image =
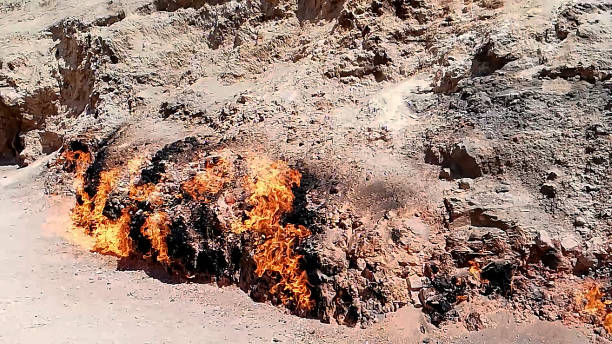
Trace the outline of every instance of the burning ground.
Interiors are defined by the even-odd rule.
[[[103,141],[104,146],[95,150],[81,141],[73,141],[65,146],[56,165],[73,174],[76,203],[72,211],[73,230],[94,239],[90,250],[124,259],[140,259],[164,266],[168,272],[186,281],[213,282],[219,285],[235,284],[256,301],[282,305],[295,315],[366,328],[386,314],[405,306],[421,308],[434,325],[457,321],[463,321],[470,331],[486,328],[485,307],[511,305],[518,313],[533,311],[552,320],[561,319],[568,323],[589,322],[610,332],[612,317],[609,278],[605,267],[597,271],[597,279],[586,283],[575,279],[568,270],[569,256],[543,237],[534,238],[532,244],[515,229],[480,212],[452,216],[459,208],[446,205],[452,217],[444,219],[422,211],[387,213],[375,223],[364,223],[348,205],[334,219],[329,212],[329,194],[322,192],[326,183],[313,175],[306,175],[308,185],[302,184],[303,174],[284,162],[211,137],[190,137],[170,144],[149,155],[141,153],[130,159],[121,159],[111,153],[114,138]],[[474,227],[451,229],[461,216],[468,216]]]
[[[300,266],[301,255],[293,251],[300,241],[310,236],[311,232],[302,225],[281,224],[281,220],[291,211],[294,199],[292,188],[299,187],[301,175],[280,161],[273,162],[261,157],[243,158],[229,151],[214,152],[210,155],[205,151],[206,145],[187,139],[164,148],[146,166],[144,159],[136,158],[127,161],[125,165],[104,169],[104,152],[98,153],[94,162],[88,148],[76,142],[71,143],[77,150],[67,150],[64,155],[64,165],[76,173],[77,204],[71,213],[76,230],[82,231],[94,238],[94,251],[119,257],[140,256],[151,259],[184,276],[193,277],[195,273],[210,275],[236,283],[242,281],[243,287],[255,297],[265,300],[269,298],[286,305],[297,312],[309,312],[313,307],[306,273]]]
[[[612,215],[610,165],[612,160],[611,79],[612,5],[602,0],[556,0],[280,1],[68,0],[64,1],[10,1],[0,8],[0,130],[0,164],[42,167],[46,193],[71,196],[72,235],[82,246],[118,260],[118,268],[162,269],[179,281],[236,286],[263,308],[273,304],[298,316],[291,321],[337,322],[344,331],[366,326],[370,330],[411,310],[427,321],[409,323],[422,335],[455,342],[446,332],[458,327],[467,334],[482,335],[508,321],[494,317],[501,310],[511,313],[511,323],[523,322],[580,328],[594,343],[609,341]]]
[[[254,153],[241,154],[195,138],[189,138],[168,145],[153,155],[151,159],[135,158],[111,167],[104,149],[94,154],[86,145],[76,141],[67,146],[60,161],[64,169],[75,173],[76,204],[72,212],[74,230],[83,232],[95,239],[92,250],[122,258],[139,257],[163,264],[168,270],[185,278],[213,280],[222,285],[229,283],[237,284],[255,300],[283,304],[294,313],[306,317],[315,317],[327,322],[331,319],[350,326],[370,324],[378,315],[395,310],[408,302],[409,294],[399,270],[394,272],[392,264],[368,262],[363,251],[374,246],[366,244],[362,226],[358,221],[351,222],[346,216],[334,225],[343,228],[334,234],[322,213],[295,206],[297,193],[301,193],[301,173],[285,164]],[[370,252],[376,261],[387,254]],[[403,251],[399,244],[394,251]],[[355,264],[365,264],[359,270]],[[336,255],[340,249],[343,256]]]

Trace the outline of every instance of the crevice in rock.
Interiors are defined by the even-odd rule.
[[[561,66],[563,67],[551,68],[546,68],[541,71],[539,75],[541,77],[545,77],[554,79],[559,78],[569,80],[577,77],[581,80],[583,80],[593,84],[599,81],[606,81],[612,79],[612,72],[603,70],[600,70],[594,66]]]
[[[55,48],[55,56],[58,61],[58,68],[60,75],[60,94],[63,104],[67,106],[69,116],[75,116],[83,112],[88,104],[94,88],[94,76],[91,52],[87,51],[91,48],[91,39],[90,35],[85,42],[81,41],[78,36],[79,32],[86,30],[87,26],[83,23],[77,20],[68,19],[62,22],[58,25],[50,29],[54,40],[58,42]]]
[[[19,139],[19,135],[21,128],[21,123],[16,112],[7,106],[0,100],[0,165],[10,165],[17,164],[17,157],[22,148]]]
[[[110,26],[125,19],[126,16],[125,11],[121,10],[116,13],[106,16],[98,18],[92,23],[92,26],[105,27]]]
[[[496,71],[504,67],[508,63],[516,59],[509,55],[498,55],[494,50],[494,44],[492,41],[488,41],[479,48],[473,58],[470,73],[472,77],[477,77],[490,75]]]
[[[211,4],[211,2],[204,0],[155,0],[153,4],[154,4],[156,11],[163,11],[172,12],[176,11],[180,9],[189,8],[193,8],[197,9],[203,7],[206,3]],[[212,1],[212,3],[219,3],[221,2]]]
[[[0,164],[17,164],[21,166],[25,166],[44,154],[50,153],[58,149],[62,143],[62,135],[45,128],[46,118],[58,115],[58,110],[56,104],[57,96],[52,88],[42,88],[21,99],[19,105],[8,105],[0,99]]]
[[[440,166],[444,169],[449,169],[449,175],[447,178],[453,179],[468,178],[477,178],[483,176],[482,162],[480,161],[478,156],[473,152],[465,144],[453,144],[455,145],[442,147],[426,147],[425,152],[425,162],[431,164]]]
[[[310,21],[320,19],[330,20],[339,17],[344,5],[345,0],[333,0],[329,1],[315,0],[298,0],[296,15],[300,21]]]

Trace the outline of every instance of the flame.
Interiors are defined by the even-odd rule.
[[[75,226],[82,229],[93,237],[95,241],[93,246],[93,250],[106,254],[113,254],[122,257],[128,256],[131,249],[131,241],[128,236],[129,230],[130,215],[127,208],[123,209],[119,218],[115,220],[109,218],[103,214],[110,192],[114,189],[119,175],[119,169],[110,169],[112,170],[100,172],[99,184],[93,197],[89,196],[82,186],[85,184],[84,179],[84,175],[77,175],[78,184],[82,187],[76,189],[77,197],[77,203],[73,209],[72,214],[72,219]]]
[[[90,218],[90,225],[92,229],[93,236],[95,239],[94,250],[104,254],[113,254],[122,257],[128,256],[132,247],[131,239],[129,237],[129,226],[131,218],[128,207],[122,209],[120,217],[116,220],[112,220],[103,214],[104,209],[110,193],[114,188],[117,182],[119,175],[119,169],[110,169],[112,170],[100,172],[100,183],[93,200],[94,208]]]
[[[265,238],[264,242],[257,247],[254,259],[257,265],[256,274],[261,278],[266,272],[277,273],[280,277],[280,281],[270,289],[271,294],[280,294],[281,301],[285,304],[295,302],[298,308],[304,310],[310,310],[313,304],[306,274],[300,267],[300,261],[303,256],[294,252],[293,248],[298,241],[310,235],[310,231],[305,226],[289,224],[282,226],[281,221],[281,216],[292,210],[294,197],[291,187],[300,184],[301,174],[297,171],[289,168],[286,163],[279,161],[274,162],[264,159],[250,159],[249,168],[252,173],[252,178],[247,178],[244,185],[251,194],[246,201],[254,208],[246,212],[248,219],[234,224],[233,231],[240,233],[247,231],[259,233]]]
[[[157,186],[151,183],[141,184],[136,184],[135,181],[145,160],[141,157],[137,157],[128,161],[127,166],[130,179],[129,192],[129,198],[136,201],[148,201],[153,203],[159,205],[161,201],[160,197],[153,196],[153,193],[157,191]]]
[[[156,212],[147,218],[141,229],[143,235],[150,239],[152,247],[157,251],[157,261],[168,264],[170,260],[168,254],[166,239],[170,231],[168,226],[169,218],[165,212]]]
[[[583,293],[583,296],[586,301],[586,305],[584,307],[584,311],[590,314],[598,315],[605,311],[606,307],[604,302],[602,302],[603,294],[600,290],[600,287],[595,284],[590,287],[590,289]]]
[[[604,296],[600,289],[600,286],[593,282],[588,289],[576,298],[579,304],[584,304],[583,312],[601,317],[604,328],[610,333],[612,333],[612,312],[607,312],[607,305],[612,304],[612,300],[603,300]]]
[[[281,161],[272,161],[260,158],[248,159],[249,174],[244,181],[244,187],[249,195],[246,201],[252,208],[246,212],[246,220],[232,223],[232,230],[237,233],[249,231],[261,236],[262,241],[256,245],[253,258],[257,266],[255,272],[260,278],[266,274],[278,276],[278,282],[270,288],[270,293],[277,295],[284,304],[294,303],[299,310],[310,310],[313,306],[306,272],[299,266],[303,256],[293,251],[297,243],[312,233],[302,225],[281,224],[282,216],[291,211],[295,197],[291,187],[300,184],[301,174]],[[100,173],[99,183],[92,197],[85,190],[85,173],[92,160],[91,153],[65,151],[64,157],[76,167],[75,187],[77,202],[72,212],[73,225],[96,239],[92,250],[102,253],[124,257],[134,253],[134,246],[129,236],[132,213],[138,210],[136,202],[148,201],[153,206],[139,231],[151,242],[152,251],[147,256],[166,264],[170,263],[166,239],[170,231],[168,214],[158,209],[163,203],[155,184],[137,184],[137,174],[145,159],[137,158],[129,160],[126,165],[129,179],[128,193],[131,203],[125,205],[117,219],[111,219],[103,213],[109,197],[124,174],[120,168],[114,168]],[[180,187],[197,201],[207,202],[230,182],[234,180],[233,162],[223,157],[210,157],[205,160],[205,168]]]
[[[129,237],[131,217],[130,211],[133,210],[129,206],[122,209],[120,215],[117,219],[112,219],[106,216],[104,212],[110,193],[114,190],[121,175],[119,167],[100,172],[99,182],[94,195],[90,196],[85,190],[85,173],[93,158],[89,152],[75,151],[64,151],[64,160],[75,165],[75,181],[74,185],[77,198],[77,202],[71,214],[74,227],[90,235],[94,240],[92,250],[104,254],[111,254],[120,257],[129,256],[132,252],[132,241]],[[130,181],[129,195],[139,200],[146,199],[154,188],[149,185],[139,186],[134,183],[139,168],[144,160],[140,157],[128,161],[127,165]]]
[[[76,151],[72,151],[66,150],[63,154],[61,158],[63,158],[65,163],[73,166],[75,173],[77,177],[74,179],[73,186],[75,190],[82,190],[84,187],[84,176],[87,169],[92,161],[92,156],[90,152]]]
[[[284,227],[280,226],[274,234],[258,247],[254,259],[257,264],[256,274],[260,277],[267,271],[278,272],[282,279],[269,291],[273,294],[283,291],[288,292],[291,296],[281,293],[281,301],[286,304],[292,300],[295,301],[300,309],[308,310],[312,308],[312,302],[310,299],[310,291],[307,285],[308,281],[305,271],[301,270],[299,265],[302,256],[294,253],[293,248],[297,240],[304,238],[310,235],[310,231],[302,226],[296,226],[289,224]]]
[[[481,271],[482,271],[479,265],[476,261],[472,260],[468,261],[468,263],[470,266],[469,271],[471,275],[475,278],[480,281],[481,279]]]
[[[233,171],[232,164],[227,160],[222,157],[208,157],[205,162],[205,170],[200,172],[192,179],[182,185],[183,190],[192,196],[192,198],[201,201],[207,202],[209,201],[208,197],[217,194],[229,181],[233,179]]]

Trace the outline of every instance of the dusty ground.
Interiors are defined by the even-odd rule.
[[[612,163],[612,1],[551,0],[283,1],[116,0],[53,1],[8,0],[0,2],[0,204],[1,297],[0,341],[105,342],[197,342],[359,342],[574,343],[610,341],[599,320],[576,310],[573,294],[593,279],[599,280],[611,299]],[[361,232],[387,238],[396,224],[414,251],[402,264],[401,279],[423,277],[424,285],[399,302],[407,305],[396,312],[372,314],[365,308],[363,330],[294,317],[267,303],[255,303],[238,288],[173,281],[160,267],[137,262],[120,263],[114,258],[88,252],[69,231],[68,215],[73,203],[72,176],[54,163],[60,148],[77,137],[91,144],[92,150],[109,148],[109,161],[121,162],[138,155],[148,156],[187,135],[210,135],[289,163],[321,180],[316,193],[324,195],[318,211],[335,219],[348,212],[362,223]],[[469,258],[484,266],[498,260],[513,268],[515,294],[488,293],[482,285],[469,290],[470,301],[442,314],[439,329],[417,308],[440,299],[423,265],[433,262],[467,273]],[[478,332],[467,332],[467,317],[473,309],[483,317]],[[435,220],[420,231],[406,224],[425,213]],[[364,281],[365,265],[348,269]],[[342,265],[349,255],[337,250]],[[332,225],[326,232],[344,233]]]
[[[50,199],[44,194],[38,176],[41,166],[31,166],[24,169],[3,168],[0,172],[0,234],[0,288],[3,292],[0,301],[0,341],[7,343],[80,343],[84,342],[99,343],[204,343],[208,342],[251,343],[285,342],[294,343],[422,343],[428,339],[433,343],[572,343],[588,343],[587,338],[578,331],[566,329],[562,324],[536,321],[516,325],[508,315],[498,314],[496,327],[475,334],[452,328],[438,332],[427,324],[420,311],[407,307],[391,315],[381,323],[365,330],[321,323],[317,320],[302,319],[285,313],[272,305],[254,302],[238,288],[192,283],[176,283],[161,269],[136,267],[118,267],[116,258],[90,253],[64,234],[68,226],[68,208],[72,206],[72,200],[56,198]]]

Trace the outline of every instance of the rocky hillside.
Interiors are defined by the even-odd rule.
[[[358,305],[358,313],[345,303],[341,314],[326,314],[323,319],[365,326],[401,306],[422,307],[436,326],[458,321],[469,329],[487,328],[486,309],[512,306],[519,318],[524,314],[571,323],[589,323],[600,330],[610,309],[593,316],[583,314],[574,294],[592,282],[601,285],[602,299],[612,299],[611,270],[612,242],[612,2],[608,0],[430,0],[262,1],[144,0],[100,1],[13,0],[0,3],[0,138],[0,163],[25,166],[47,155],[69,150],[70,143],[80,142],[116,165],[140,154],[149,159],[164,146],[193,136],[286,161],[305,175],[304,208],[312,212],[319,230],[315,242],[328,244],[317,271],[334,280],[330,300],[343,288]],[[64,164],[50,164],[47,177],[49,193],[67,192],[73,186]],[[611,337],[604,330],[591,333],[594,343]],[[383,293],[384,297],[367,296],[366,290]]]

